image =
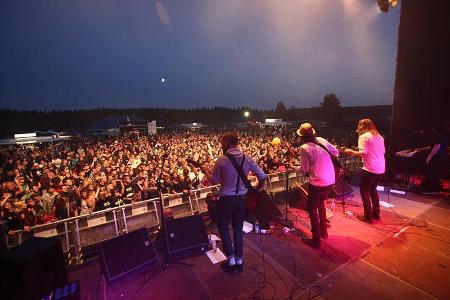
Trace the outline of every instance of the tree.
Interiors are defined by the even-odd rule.
[[[341,101],[334,93],[330,93],[325,95],[323,100],[320,104],[320,116],[322,120],[327,122],[327,126],[334,126],[338,124],[342,120],[343,114],[343,109],[341,105]]]
[[[286,114],[286,109],[287,111],[286,107],[282,101],[281,101],[276,105],[275,112],[276,116],[279,118],[283,118]]]

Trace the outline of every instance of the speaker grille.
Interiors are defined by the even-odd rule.
[[[200,248],[208,245],[208,239],[204,224],[202,219],[200,215],[195,215],[186,217],[169,220],[165,221],[166,232],[165,236],[167,241],[169,255],[180,251],[198,247]]]
[[[145,228],[141,229],[137,230],[101,243],[100,246],[100,252],[103,270],[108,281],[111,281],[130,272],[139,267],[158,259],[153,245]]]

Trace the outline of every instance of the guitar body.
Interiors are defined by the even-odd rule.
[[[247,208],[247,212],[250,213],[254,213],[257,209],[259,205],[261,202],[262,197],[260,192],[258,190],[254,189],[249,189],[246,195]]]

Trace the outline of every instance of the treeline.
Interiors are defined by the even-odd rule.
[[[267,118],[280,118],[291,121],[314,120],[332,122],[343,125],[342,121],[363,117],[378,118],[391,116],[391,105],[356,107],[339,107],[325,108],[323,102],[320,107],[304,108],[286,108],[281,101],[273,110],[260,110],[247,107],[233,108],[217,107],[209,108],[187,109],[144,108],[122,109],[115,109],[103,108],[88,110],[36,111],[0,110],[0,136],[7,137],[15,133],[52,130],[59,131],[82,131],[90,129],[93,123],[105,117],[113,115],[135,115],[145,120],[156,120],[158,125],[166,126],[177,125],[184,123],[200,122],[206,124],[220,125],[248,121],[262,121]],[[244,117],[245,110],[251,114],[248,118]]]

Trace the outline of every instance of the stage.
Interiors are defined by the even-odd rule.
[[[218,264],[214,266],[204,253],[186,253],[176,259],[193,264],[192,268],[172,265],[160,271],[156,263],[137,270],[108,285],[103,278],[100,264],[96,260],[70,270],[69,281],[80,280],[81,299],[305,299],[313,298],[328,299],[450,299],[450,205],[448,196],[431,197],[414,194],[401,195],[390,193],[380,193],[380,200],[386,203],[382,206],[381,221],[370,225],[358,220],[356,216],[362,213],[362,205],[358,189],[354,187],[354,193],[346,199],[346,210],[352,212],[352,216],[345,215],[341,204],[336,204],[327,241],[323,239],[320,251],[303,244],[301,237],[310,235],[309,220],[306,212],[296,209],[289,209],[289,218],[294,221],[296,230],[285,234],[281,225],[277,225],[270,235],[244,234],[244,271],[238,275],[232,275],[222,272]],[[216,227],[209,225],[207,231],[217,233]],[[117,259],[124,257],[127,253],[117,253]]]

